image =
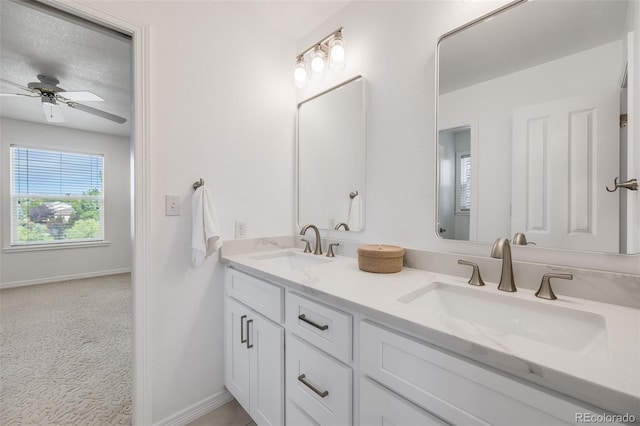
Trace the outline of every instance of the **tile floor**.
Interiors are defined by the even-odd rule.
[[[256,423],[252,421],[251,417],[246,413],[235,399],[230,402],[220,407],[188,424],[188,426],[256,426]]]

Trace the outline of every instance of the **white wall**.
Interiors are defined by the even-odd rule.
[[[373,242],[386,242],[414,248],[433,248],[437,240],[435,233],[435,49],[439,36],[507,2],[411,1],[376,2],[358,1],[349,4],[297,42],[299,52],[340,26],[344,26],[343,34],[347,45],[347,65],[345,71],[329,71],[326,79],[321,82],[310,81],[307,89],[297,91],[298,100],[302,101],[354,75],[362,74],[367,81],[367,165],[366,230],[361,234],[329,232],[329,236]]]
[[[517,108],[592,93],[618,93],[623,70],[621,66],[622,43],[618,41],[557,60],[445,94],[439,98],[439,128],[446,129],[455,124],[477,121],[479,126],[478,135],[479,155],[473,166],[477,167],[478,187],[477,202],[478,228],[477,241],[491,242],[500,236],[511,236],[519,230],[511,230],[510,206],[512,181],[511,177],[512,141],[513,136],[512,125],[513,111]],[[495,167],[500,163],[504,167]]]
[[[1,240],[3,249],[10,248],[10,183],[9,147],[11,143],[20,144],[25,146],[104,154],[105,164],[105,240],[110,242],[109,246],[31,251],[7,252],[3,250],[0,258],[0,287],[7,287],[32,284],[97,275],[130,271],[131,264],[130,195],[129,165],[130,161],[130,144],[128,138],[89,132],[3,118],[1,122],[1,173],[0,200],[2,200],[1,221],[2,236]]]
[[[233,238],[234,220],[247,220],[249,237],[291,234],[294,222],[294,128],[296,103],[360,73],[368,80],[367,228],[363,234],[336,232],[328,234],[370,242],[391,242],[405,246],[455,251],[458,246],[437,240],[434,233],[435,213],[435,48],[438,36],[507,2],[426,1],[422,2],[353,2],[296,43],[261,29],[224,2],[87,2],[83,3],[150,29],[151,167],[152,201],[150,255],[156,266],[148,278],[150,321],[145,325],[152,338],[149,353],[152,381],[154,422],[161,421],[223,390],[223,293],[222,266],[213,258],[196,270],[189,265],[191,183],[203,177],[217,202],[223,239]],[[292,76],[295,54],[342,25],[348,48],[347,70],[330,74],[327,79],[295,94]],[[182,199],[182,217],[164,217],[164,193],[178,194]],[[478,244],[477,251],[487,256],[489,248]]]
[[[347,66],[345,71],[329,73],[325,81],[310,83],[307,89],[297,91],[298,102],[360,73],[367,79],[368,89],[368,139],[367,180],[368,196],[366,201],[367,227],[363,233],[325,232],[325,237],[371,242],[386,242],[413,248],[474,255],[488,256],[491,247],[486,243],[473,243],[439,239],[435,232],[435,98],[436,44],[441,35],[508,3],[504,1],[467,2],[463,1],[356,1],[349,4],[297,42],[297,47],[300,52],[340,26],[344,26],[343,34],[347,44]],[[635,273],[640,271],[637,257],[545,249],[533,250],[522,247],[513,249],[513,259]],[[638,7],[632,18],[638,23]],[[635,46],[636,53],[640,55],[640,46]],[[474,232],[473,222],[470,229]]]
[[[151,263],[156,265],[147,278],[150,321],[142,326],[150,333],[149,364],[152,386],[152,416],[154,424],[163,421],[223,390],[223,267],[214,255],[196,270],[190,265],[192,183],[202,177],[215,200],[223,239],[234,239],[234,220],[247,220],[247,238],[290,234],[293,228],[294,138],[296,104],[291,69],[295,58],[295,42],[259,27],[225,2],[178,1],[174,2],[117,1],[109,2],[86,1],[84,5],[149,28],[150,38],[150,175],[151,182],[150,251]],[[167,192],[181,197],[181,217],[164,216],[164,197]]]

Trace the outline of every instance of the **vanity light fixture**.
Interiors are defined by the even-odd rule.
[[[341,27],[307,49],[296,57],[296,64],[294,70],[294,80],[297,88],[306,88],[308,77],[315,80],[323,78],[326,73],[327,68],[334,70],[340,70],[345,68],[345,44],[342,35],[342,27]]]

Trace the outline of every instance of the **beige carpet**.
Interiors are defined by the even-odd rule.
[[[0,425],[106,425],[131,423],[132,353],[131,320],[131,279],[129,274],[111,276],[0,290]]]

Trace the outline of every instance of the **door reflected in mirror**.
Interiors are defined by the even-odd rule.
[[[627,136],[628,128],[620,126],[621,118],[637,100],[626,90],[631,81],[638,85],[636,72],[629,63],[640,51],[633,38],[635,9],[637,1],[526,1],[504,7],[491,16],[443,36],[438,46],[438,201],[436,231],[441,238],[486,242],[523,232],[528,242],[543,247],[616,253],[640,253],[640,199],[635,192],[624,189],[612,193],[605,190],[618,178],[622,181],[637,177],[640,167],[640,141]]]
[[[438,199],[439,215],[438,232],[439,236],[446,239],[469,240],[470,232],[470,216],[472,209],[472,168],[471,145],[471,126],[465,126],[452,129],[440,130],[438,139],[439,175],[438,179],[439,183]]]
[[[365,120],[365,80],[361,77],[357,77],[301,103],[298,107],[298,162],[297,166],[298,182],[298,226],[313,224],[320,229],[334,229],[351,232],[364,231],[365,167],[366,135]]]

